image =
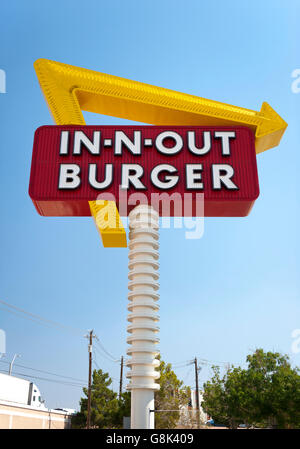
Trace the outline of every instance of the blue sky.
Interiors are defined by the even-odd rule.
[[[0,309],[1,317],[0,326],[7,334],[7,362],[16,353],[21,354],[18,364],[79,379],[87,379],[87,342],[83,335],[93,327],[104,347],[117,359],[126,353],[127,249],[103,249],[91,218],[47,218],[38,216],[28,195],[28,188],[34,130],[39,126],[53,122],[40,90],[33,67],[35,59],[46,58],[257,110],[265,100],[290,124],[279,147],[257,156],[261,194],[248,218],[210,218],[205,220],[205,233],[201,240],[185,240],[184,230],[162,229],[160,243],[160,317],[160,347],[164,360],[172,362],[184,362],[196,356],[203,359],[241,364],[249,352],[257,347],[289,353],[294,363],[300,364],[300,354],[291,354],[292,331],[300,327],[299,282],[299,123],[300,95],[292,92],[292,71],[300,67],[298,18],[300,7],[298,0],[233,1],[131,1],[10,1],[1,5],[0,24],[0,69],[6,70],[7,94],[0,94],[1,142],[0,158],[1,208],[1,300],[54,321],[80,329],[79,333],[64,332],[29,321]],[[77,407],[81,392],[80,388],[36,379],[49,407]],[[113,387],[118,388],[119,366],[99,350],[96,363],[114,378]],[[87,124],[128,124],[125,120],[85,113]],[[176,372],[188,385],[195,386],[191,366],[181,366]],[[15,372],[50,378],[46,374],[25,370],[16,366]],[[204,365],[200,375],[201,382],[210,375],[210,368]],[[1,369],[8,367],[1,362]]]

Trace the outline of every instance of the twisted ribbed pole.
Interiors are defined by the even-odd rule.
[[[159,365],[159,361],[154,357],[158,354],[157,344],[159,340],[157,336],[159,329],[157,325],[159,318],[157,314],[159,307],[157,303],[159,296],[157,292],[159,288],[158,280],[159,276],[157,271],[159,267],[158,238],[159,218],[158,214],[151,206],[139,205],[129,214],[129,282],[128,307],[129,313],[128,318],[129,324],[127,329],[130,335],[126,341],[132,346],[127,350],[127,354],[132,357],[126,362],[130,370],[127,376],[131,380],[126,389],[131,390],[131,429],[154,429],[154,413],[149,411],[154,409],[154,391],[159,389],[159,385],[154,381],[159,377],[159,373],[154,369]]]

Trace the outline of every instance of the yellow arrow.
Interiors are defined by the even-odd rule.
[[[244,125],[252,129],[255,134],[255,145],[257,154],[278,145],[288,124],[264,101],[259,112],[206,99],[110,75],[44,59],[40,59],[35,62],[35,68],[41,87],[54,119],[57,124],[85,124],[81,109],[87,111],[123,118],[155,125],[194,125],[229,126]],[[101,226],[102,218],[97,224],[103,240],[104,246],[124,246],[125,231],[122,227],[116,207],[113,202],[109,207],[117,218],[118,227],[106,223],[105,231]],[[90,202],[91,213],[95,218],[95,210],[99,210],[94,202]]]
[[[78,80],[78,73],[75,78],[73,72],[75,68],[79,72],[85,70],[63,64],[43,59],[39,59],[34,64],[40,85],[55,122],[58,125],[65,125],[70,124],[85,125],[85,121],[81,111],[81,107],[76,97],[74,86],[74,81],[79,85],[85,85],[80,78]],[[126,233],[114,201],[89,201],[90,210],[95,222],[97,228],[100,233],[104,247],[127,247]]]
[[[257,154],[278,145],[286,128],[287,124],[265,101],[259,112],[158,87],[61,63],[43,59],[35,61],[35,67],[41,86],[56,122],[60,124],[82,124],[84,120],[80,109],[156,125],[196,125],[227,126],[244,125],[250,127],[255,133]]]

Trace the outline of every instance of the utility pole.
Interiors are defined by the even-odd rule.
[[[196,393],[196,397],[197,421],[197,428],[201,427],[200,426],[200,412],[199,397],[199,393],[198,376],[198,367],[197,360],[196,356],[194,360],[195,368],[195,375]]]
[[[9,373],[10,377],[12,374],[12,370],[14,362],[17,357],[21,357],[20,356],[19,354],[14,354],[13,358],[9,366]]]
[[[123,356],[121,357],[120,372],[120,377],[119,394],[119,401],[121,398],[122,393],[123,377],[123,366],[124,362],[123,360]]]
[[[92,345],[93,341],[92,341],[95,336],[94,334],[93,336],[93,331],[92,329],[86,337],[89,338],[88,350],[89,354],[89,360],[88,389],[88,403],[87,418],[87,422],[86,426],[88,430],[90,427],[91,404],[91,393],[92,373]]]

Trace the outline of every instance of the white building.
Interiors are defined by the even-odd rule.
[[[196,394],[196,390],[191,390],[191,397],[189,405],[182,407],[181,406],[180,420],[178,424],[179,428],[197,428],[198,424],[197,419],[197,411]],[[202,410],[201,404],[203,400],[203,392],[199,391],[199,414],[200,426],[203,426],[207,421],[208,417],[206,413]]]
[[[0,373],[0,400],[8,402],[12,404],[19,404],[31,406],[35,408],[47,409],[44,405],[44,401],[42,400],[40,391],[34,383],[27,380],[10,375]]]
[[[24,379],[9,375],[0,373],[0,429],[62,429],[71,427],[71,418],[74,413],[72,409],[62,409],[54,410],[46,408],[39,389],[34,383]]]
[[[203,424],[204,423],[207,421],[207,415],[203,410],[201,406],[201,404],[203,401],[203,392],[201,391],[198,392],[199,396],[199,400],[200,416],[200,420]],[[196,409],[197,408],[196,397],[196,392],[195,390],[191,390],[191,407],[192,409]]]

